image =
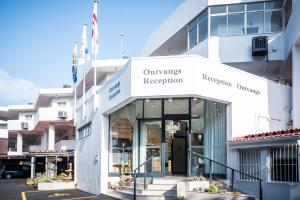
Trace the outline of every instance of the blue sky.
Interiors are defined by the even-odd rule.
[[[91,27],[93,4],[93,0],[0,0],[0,6],[0,106],[4,106],[8,104],[26,103],[34,100],[38,88],[44,88],[61,87],[64,83],[72,84],[71,68],[72,60],[72,52],[74,41],[81,41],[82,25],[88,23],[88,42],[90,46]],[[100,43],[100,53],[98,58],[102,59],[115,58],[120,58],[120,34],[124,34],[124,49],[125,55],[132,56],[138,56],[151,32],[161,24],[176,8],[183,0],[100,0],[98,10],[98,20]]]

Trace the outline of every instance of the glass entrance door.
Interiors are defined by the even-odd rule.
[[[188,141],[187,136],[189,120],[165,120],[165,135],[166,139],[165,156],[165,167],[166,167],[165,171],[166,175],[186,174],[187,172],[187,157]]]

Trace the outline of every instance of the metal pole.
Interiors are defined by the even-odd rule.
[[[147,161],[144,165],[144,189],[146,189],[146,174],[147,170],[146,167]]]
[[[231,169],[231,191],[233,191],[233,190],[234,186],[233,188],[234,182],[234,171],[235,170]]]
[[[260,200],[263,200],[263,197],[262,194],[263,196],[262,191],[262,182],[260,179],[259,184],[259,194]]]
[[[209,160],[209,174],[210,184],[212,180],[212,160]]]
[[[134,171],[134,200],[136,200],[136,171]]]

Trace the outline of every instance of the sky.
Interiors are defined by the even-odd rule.
[[[88,25],[88,43],[90,49],[93,4],[93,0],[0,0],[0,106],[5,106],[15,104],[24,104],[35,101],[39,88],[54,88],[61,87],[65,84],[72,84],[72,76],[71,72],[72,62],[72,54],[74,42],[80,43],[83,23]],[[123,47],[124,54],[130,57],[139,56],[141,51],[150,35],[184,0],[100,0],[98,10],[98,23],[100,43],[100,51],[98,55],[98,59],[103,59],[120,58],[120,34],[124,34]]]

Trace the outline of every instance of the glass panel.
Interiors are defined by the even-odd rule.
[[[202,99],[193,98],[191,101],[191,105],[192,119],[197,119],[203,117],[204,113],[204,100]]]
[[[165,99],[164,102],[164,114],[188,114],[189,112],[189,106],[188,99]]]
[[[143,100],[137,100],[135,101],[136,107],[136,117],[139,118],[143,118]]]
[[[252,13],[247,13],[247,32],[248,34],[261,33],[263,32],[264,17],[264,13],[262,12],[250,12]]]
[[[221,163],[226,164],[226,105],[224,104],[214,102],[210,101],[205,101],[205,105],[204,124],[205,124],[204,131],[204,155],[207,157],[217,161]],[[213,165],[212,172],[215,174],[226,174],[226,169],[218,165]],[[209,167],[207,162],[205,162],[206,166],[205,167],[205,173],[208,173]]]
[[[152,156],[154,156],[153,160],[147,164],[147,172],[161,173],[161,121],[142,121],[141,123],[140,144],[140,165]],[[141,172],[144,172],[144,168],[141,168]]]
[[[211,29],[210,31],[212,36],[216,36],[225,35],[227,34],[227,15],[223,15],[225,16],[211,16]]]
[[[275,1],[273,2],[266,2],[265,7],[267,9],[276,9],[284,7],[283,6],[283,2],[281,1]]]
[[[167,144],[166,146],[166,150],[165,154],[166,158],[166,171],[167,175],[172,175],[174,171],[174,173],[186,173],[187,167],[187,161],[186,159],[187,153],[186,149],[187,145],[187,140],[186,140],[188,128],[188,120],[166,120],[165,123],[165,140]],[[176,154],[176,156],[173,155]]]
[[[233,5],[228,5],[228,12],[244,12],[245,10],[245,4],[237,4]]]
[[[244,14],[230,14],[228,17],[228,34],[231,35],[240,35],[244,34]]]
[[[190,49],[197,45],[197,27],[192,28],[194,29],[189,30],[189,49]]]
[[[263,10],[264,10],[264,3],[262,2],[260,3],[253,3],[247,4],[247,11]]]
[[[265,32],[275,32],[282,31],[282,11],[269,11],[265,12]]]
[[[133,144],[133,138],[136,128],[136,120],[135,122],[136,115],[135,111],[136,111],[135,103],[132,103],[111,114],[110,117],[110,147],[109,172],[113,172],[122,174],[127,173],[132,173],[133,165],[132,160],[133,162],[133,146],[136,144]]]
[[[285,4],[284,10],[285,14],[285,27],[286,27],[289,21],[291,15],[292,9],[292,0],[287,0]]]
[[[161,110],[162,112],[161,104],[161,100],[152,100],[146,99],[144,102],[144,117],[147,118],[161,118]]]
[[[199,39],[198,43],[199,43],[207,39],[208,37],[208,19],[207,17],[205,18],[200,21],[199,20],[198,29],[198,38],[199,36],[198,41]]]
[[[226,6],[225,5],[223,6],[215,6],[211,7],[211,12],[210,10],[211,14],[227,13],[226,12]]]

